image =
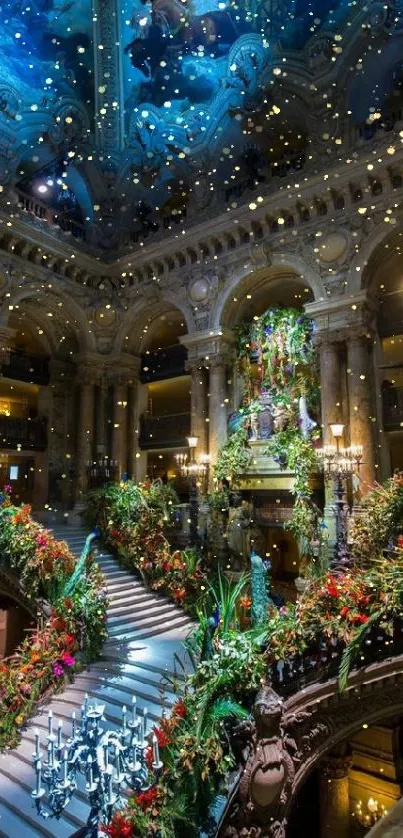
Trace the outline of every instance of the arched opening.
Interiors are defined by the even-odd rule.
[[[153,309],[149,309],[138,318],[128,334],[124,344],[126,350],[141,356],[140,383],[138,390],[138,398],[140,422],[140,445],[143,477],[146,473],[150,479],[176,480],[179,475],[175,456],[187,446],[186,438],[190,433],[190,377],[186,371],[186,349],[180,342],[180,337],[187,333],[188,329],[184,314],[170,303],[161,303]]]
[[[371,256],[363,274],[363,283],[376,302],[376,323],[378,339],[375,344],[375,369],[378,391],[378,421],[383,432],[381,436],[383,458],[382,471],[385,476],[396,468],[400,468],[403,460],[403,232],[399,229],[381,242]]]
[[[252,320],[254,316],[260,316],[268,307],[294,307],[302,309],[305,303],[311,302],[314,296],[313,291],[306,279],[289,266],[274,265],[269,267],[260,268],[244,276],[231,290],[223,304],[220,323],[223,327],[234,328],[243,322]]]
[[[287,827],[287,838],[357,838],[362,838],[368,831],[386,812],[390,811],[401,797],[401,788],[403,777],[402,716],[392,716],[372,725],[362,724],[346,739],[330,749],[310,773],[294,799]]]
[[[4,593],[0,593],[0,659],[12,655],[24,639],[26,631],[34,626],[34,621],[32,616],[27,609],[18,603],[11,597]]]

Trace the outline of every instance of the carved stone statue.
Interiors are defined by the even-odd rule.
[[[273,429],[275,433],[285,430],[289,423],[290,419],[289,412],[286,406],[280,403],[273,406]]]
[[[233,570],[241,570],[246,564],[249,557],[250,547],[250,533],[251,513],[249,501],[243,500],[240,506],[230,509],[227,530],[227,542],[230,555],[230,559]]]
[[[271,687],[263,687],[258,693],[253,710],[255,723],[254,742],[254,748],[247,762],[240,786],[240,797],[244,804],[252,804],[254,820],[266,824],[270,813],[275,814],[279,806],[286,801],[291,789],[294,772],[293,760],[285,747],[284,734],[282,727],[283,713],[283,704],[282,700]]]

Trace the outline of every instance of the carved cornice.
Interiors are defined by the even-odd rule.
[[[188,354],[187,364],[189,369],[202,366],[208,368],[212,366],[223,366],[231,364],[235,359],[235,353],[237,340],[235,335],[231,330],[226,329],[204,332],[181,336],[178,340],[187,348]]]

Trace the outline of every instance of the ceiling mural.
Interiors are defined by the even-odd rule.
[[[62,96],[78,98],[89,107],[93,99],[93,65],[91,0],[5,0],[0,3],[0,77],[18,91],[23,107],[38,110],[44,100],[55,100]]]
[[[368,136],[393,121],[402,84],[401,0],[367,2],[344,0],[3,0],[0,4],[0,190],[18,202],[26,215],[36,214],[35,223],[55,227],[103,251],[140,245],[151,235],[157,236],[223,209],[234,209],[247,200],[252,208],[276,178],[287,178],[303,169],[316,170],[342,154],[347,144]]]

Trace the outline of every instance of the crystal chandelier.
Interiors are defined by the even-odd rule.
[[[35,750],[33,754],[33,762],[36,774],[36,784],[32,794],[38,813],[46,819],[53,817],[59,819],[77,789],[79,775],[85,775],[85,789],[89,797],[90,809],[85,834],[86,838],[97,838],[99,822],[109,823],[115,810],[123,806],[122,791],[127,786],[138,792],[150,789],[156,782],[163,766],[159,753],[158,741],[155,734],[147,733],[147,708],[137,714],[134,695],[130,711],[123,705],[121,727],[116,730],[105,730],[100,724],[104,719],[105,706],[89,699],[86,694],[79,721],[72,712],[70,734],[64,742],[63,723],[59,721],[54,732],[52,710],[48,715],[48,732],[46,738],[45,760],[41,748],[39,731],[35,731]],[[152,746],[152,763],[150,767],[146,752]]]

